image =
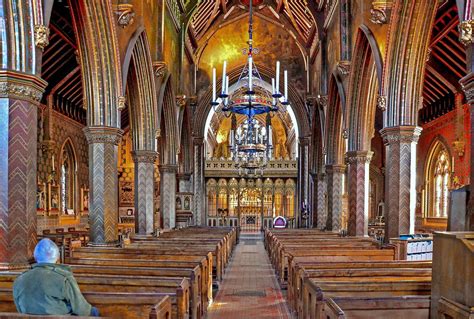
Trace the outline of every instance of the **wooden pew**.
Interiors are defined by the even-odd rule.
[[[430,296],[402,296],[400,297],[367,298],[361,297],[331,298],[327,300],[322,312],[322,318],[329,319],[344,319],[348,318],[355,319],[377,319],[381,318],[388,319],[396,319],[400,318],[413,319],[429,319]],[[310,319],[315,319],[315,316],[310,316]]]
[[[159,293],[170,296],[172,307],[171,318],[184,319],[188,319],[190,314],[190,291],[189,282],[186,278],[169,279],[171,278],[124,276],[84,274],[80,274],[74,276],[82,292],[87,292],[91,291],[96,292],[106,292],[141,293]],[[2,272],[0,275],[0,288],[12,288],[14,279],[21,273],[17,272]]]
[[[365,277],[359,278],[349,278],[345,281],[323,281],[319,279],[307,279],[303,284],[303,303],[299,305],[298,311],[298,318],[323,318],[323,311],[328,298],[341,297],[345,298],[350,297],[376,298],[387,297],[416,296],[429,296],[431,292],[431,277],[411,277],[394,279],[381,277]]]
[[[324,263],[319,263],[303,262],[297,263],[291,267],[292,271],[288,277],[288,290],[287,295],[288,303],[295,309],[297,309],[297,302],[301,300],[300,291],[305,278],[314,278],[323,277],[327,275],[331,275],[331,272],[337,271],[338,276],[358,276],[385,275],[389,273],[400,275],[404,274],[413,273],[422,274],[427,276],[431,276],[431,262],[397,261],[391,261],[387,262],[354,262]]]
[[[96,258],[68,258],[67,261],[71,266],[79,265],[86,266],[115,267],[124,267],[138,269],[148,268],[173,269],[175,268],[183,270],[193,270],[196,266],[196,262],[178,261],[171,261],[167,260],[163,261],[150,260],[122,259],[103,259],[98,257]],[[213,299],[212,292],[212,274],[207,267],[207,261],[204,257],[198,266],[200,275],[197,277],[201,279],[200,283],[201,301],[201,312],[206,311],[207,307],[211,304]]]
[[[171,319],[171,301],[168,295],[160,293],[128,293],[106,292],[98,292],[82,291],[83,295],[89,303],[98,308],[102,318],[127,319],[140,319],[144,318],[155,319]],[[0,314],[9,313],[2,318],[22,318],[22,315],[16,313],[16,309],[13,298],[13,293],[11,288],[0,288]],[[43,318],[66,318],[66,316],[49,316]],[[86,318],[84,317],[73,317],[76,318]],[[71,318],[69,315],[67,318]]]
[[[297,310],[301,313],[301,309],[305,307],[309,307],[312,305],[305,305],[305,293],[307,290],[304,284],[309,280],[317,284],[324,283],[328,284],[331,283],[348,282],[353,283],[364,284],[371,281],[382,282],[382,283],[395,281],[400,282],[405,282],[413,280],[421,280],[431,282],[431,269],[380,268],[362,268],[360,269],[323,269],[304,273],[302,278],[297,281],[297,285],[293,286],[289,291],[292,291],[292,297],[289,301],[293,308]],[[328,293],[327,291],[323,290],[323,293]]]
[[[165,278],[187,278],[190,283],[190,292],[191,312],[192,318],[198,318],[203,315],[208,305],[202,301],[202,288],[201,275],[198,265],[194,269],[182,268],[172,268],[134,267],[112,266],[80,265],[70,265],[74,274],[92,274],[119,275],[136,276],[138,277],[149,276]]]

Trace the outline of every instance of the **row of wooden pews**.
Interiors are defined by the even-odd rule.
[[[216,284],[220,280],[238,239],[235,228],[217,228],[191,227],[189,228],[162,233],[159,237],[151,237],[136,236],[126,247],[84,247],[73,249],[71,257],[66,258],[66,263],[70,265],[81,290],[88,301],[99,309],[101,315],[114,318],[163,318],[194,319],[203,318],[213,298],[213,280]],[[15,311],[11,291],[13,281],[21,272],[10,271],[0,273],[0,312]]]
[[[383,246],[377,241],[369,238],[349,237],[341,237],[336,233],[307,229],[299,230],[265,230],[265,245],[282,287],[287,287],[287,297],[289,305],[299,318],[309,319],[378,318],[404,318],[425,319],[429,318],[432,268],[431,262],[421,261],[404,261],[394,260],[397,255],[396,246],[388,245]]]

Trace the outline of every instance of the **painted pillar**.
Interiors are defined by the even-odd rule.
[[[381,132],[386,148],[386,175],[385,180],[387,193],[385,205],[385,239],[397,237],[401,234],[414,233],[415,228],[416,188],[416,147],[422,128],[415,126],[400,126],[384,128]]]
[[[343,176],[345,172],[345,165],[326,165],[327,181],[327,189],[328,199],[327,216],[326,229],[329,230],[339,231],[342,226],[342,203],[343,181]]]
[[[160,197],[160,211],[163,217],[163,224],[165,229],[173,229],[176,225],[176,179],[177,165],[159,165],[160,175],[160,188],[161,192]]]
[[[118,203],[118,145],[124,132],[118,128],[102,126],[89,126],[83,129],[89,145],[89,168],[90,202],[89,212],[90,224],[90,245],[116,245],[118,242],[117,225]]]
[[[474,190],[471,185],[474,185],[474,145],[474,79],[474,72],[470,69],[470,73],[460,81],[461,84],[465,93],[466,99],[470,106],[470,137],[471,135],[470,143],[471,155],[470,162],[471,166],[470,173],[470,196],[468,201],[468,205],[466,215],[466,222],[465,227],[466,231],[474,231]],[[471,58],[472,60],[472,53]]]
[[[370,162],[374,153],[370,151],[351,151],[346,154],[346,158],[348,165],[348,183],[349,205],[348,235],[353,236],[368,236],[369,193],[369,176]]]
[[[38,77],[21,72],[0,70],[0,207],[0,269],[7,269],[24,268],[32,258],[36,240],[37,214],[36,216],[37,160],[37,108],[47,83]]]
[[[152,234],[154,231],[154,213],[155,209],[154,204],[154,188],[155,178],[154,180],[155,162],[158,154],[154,151],[142,150],[137,150],[133,152],[135,172],[135,201],[136,233],[141,235]]]
[[[298,197],[297,211],[295,216],[297,223],[297,227],[306,227],[307,220],[302,220],[302,210],[304,201],[308,205],[309,185],[309,152],[310,138],[301,137],[299,143],[298,166]]]
[[[321,230],[325,229],[327,225],[327,204],[326,206],[327,198],[327,182],[325,173],[318,173],[317,176],[317,228]]]
[[[196,225],[206,225],[205,196],[206,196],[204,178],[204,142],[202,138],[193,138],[194,160],[194,174],[193,178],[194,202],[194,219]]]

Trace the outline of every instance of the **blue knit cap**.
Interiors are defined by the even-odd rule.
[[[57,246],[54,242],[47,238],[43,238],[45,239],[40,240],[36,246],[34,252],[34,257],[37,263],[56,263],[59,258],[59,250]]]

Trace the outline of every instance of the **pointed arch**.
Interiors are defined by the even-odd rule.
[[[442,136],[437,136],[432,142],[428,152],[428,156],[425,163],[424,172],[425,191],[424,193],[423,218],[447,218],[448,211],[449,191],[451,178],[452,164],[451,159],[452,157],[449,145]]]
[[[383,91],[387,99],[387,109],[384,120],[384,127],[413,126],[418,125],[418,112],[421,101],[428,50],[433,25],[439,1],[425,0],[413,1],[397,0],[393,2],[389,36],[387,40],[388,45],[383,80]]]
[[[68,137],[61,146],[59,160],[60,194],[59,192],[58,204],[61,212],[65,213],[69,208],[77,212],[78,210],[78,178],[77,180],[78,165],[76,149],[72,140]]]
[[[340,91],[339,91],[336,78],[332,76],[329,83],[328,106],[327,112],[325,140],[326,138],[326,153],[327,155],[326,164],[343,164],[344,147],[343,132],[344,123],[343,114]]]
[[[140,150],[155,151],[156,114],[157,102],[154,76],[148,39],[145,31],[142,26],[135,33],[129,43],[123,66],[123,88],[127,94],[128,108],[133,139],[133,150]]]
[[[95,126],[118,127],[120,123],[119,119],[118,104],[119,100],[123,95],[120,58],[118,40],[115,27],[116,24],[111,1],[81,0],[71,0],[73,24],[77,40],[82,73],[84,96],[84,103],[87,108],[87,120],[88,126]]]
[[[176,164],[176,158],[178,138],[177,129],[178,129],[177,118],[175,103],[176,100],[174,91],[172,85],[171,76],[167,75],[160,90],[160,95],[158,101],[158,121],[159,125],[158,129],[160,133],[160,146],[159,150],[160,154],[160,164],[172,165]]]
[[[355,51],[352,64],[354,67],[352,70],[349,85],[349,95],[347,112],[349,137],[348,135],[348,151],[370,150],[371,146],[371,142],[374,132],[377,94],[381,85],[381,60],[379,51],[374,38],[369,29],[364,25],[359,28],[356,40]]]

